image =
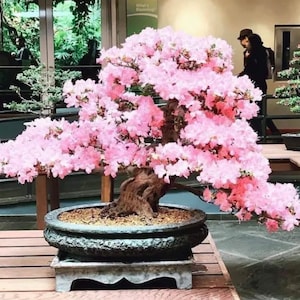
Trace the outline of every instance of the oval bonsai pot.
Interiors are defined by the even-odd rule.
[[[170,208],[182,209],[192,211],[192,217],[189,221],[164,225],[127,226],[104,226],[79,224],[64,222],[58,219],[61,213],[70,211],[81,208],[102,207],[108,204],[96,204],[94,205],[83,205],[57,209],[50,212],[45,216],[45,220],[46,226],[44,232],[44,237],[49,244],[59,249],[59,254],[61,258],[68,258],[77,259],[81,261],[124,261],[128,262],[135,261],[168,260],[174,260],[187,259],[191,254],[191,248],[201,243],[206,237],[208,233],[207,225],[205,225],[206,215],[203,211],[177,205],[160,205]]]

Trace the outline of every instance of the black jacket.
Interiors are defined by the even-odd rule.
[[[267,90],[267,86],[266,79],[268,74],[267,61],[267,55],[265,47],[262,46],[261,48],[257,49],[254,50],[256,51],[251,51],[248,56],[245,56],[246,52],[244,52],[244,69],[239,75],[239,76],[248,75],[249,78],[253,81],[254,85],[262,90],[263,94],[266,94]]]

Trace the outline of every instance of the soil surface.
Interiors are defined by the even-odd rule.
[[[151,218],[146,218],[135,214],[124,216],[119,216],[112,218],[105,217],[101,216],[101,212],[102,208],[96,208],[82,208],[69,211],[61,213],[58,217],[59,220],[70,223],[90,225],[107,226],[114,226],[118,225],[125,226],[157,225],[182,223],[190,220],[194,215],[193,211],[191,211],[173,208],[160,207],[158,212]]]

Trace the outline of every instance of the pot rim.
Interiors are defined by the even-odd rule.
[[[70,223],[61,221],[57,218],[61,213],[69,211],[76,209],[84,208],[101,207],[108,205],[108,203],[96,203],[94,204],[85,204],[60,208],[54,210],[47,213],[44,219],[46,224],[46,228],[50,228],[61,231],[74,232],[87,232],[92,235],[102,233],[106,235],[114,235],[118,233],[126,235],[132,235],[133,233],[140,234],[147,234],[151,233],[155,231],[156,233],[161,232],[165,233],[174,231],[174,230],[178,231],[180,228],[180,231],[187,230],[195,226],[199,226],[199,224],[204,224],[206,220],[206,214],[201,210],[192,208],[185,206],[174,204],[160,204],[160,206],[164,207],[181,209],[190,211],[194,213],[194,216],[189,221],[169,224],[157,225],[143,225],[121,226],[97,225],[89,225]]]

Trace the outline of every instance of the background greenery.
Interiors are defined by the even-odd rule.
[[[101,21],[100,0],[77,0],[73,1],[69,0],[56,0],[53,4],[54,19],[53,17],[54,34],[55,62],[57,66],[68,66],[77,65],[79,60],[87,51],[87,42],[90,38],[98,40],[101,46]],[[0,8],[3,13],[0,30],[1,36],[1,50],[11,53],[16,51],[16,47],[14,43],[16,36],[24,36],[28,47],[38,60],[40,56],[39,35],[40,37],[39,14],[39,7],[36,0],[32,1],[26,0],[0,0]]]

